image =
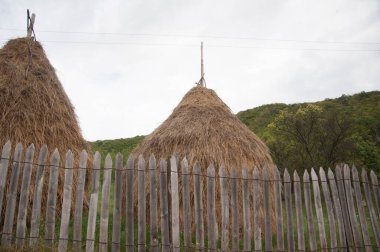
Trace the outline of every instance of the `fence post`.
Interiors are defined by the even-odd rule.
[[[186,158],[184,158],[181,163],[182,181],[183,204],[183,221],[184,243],[184,250],[187,251],[191,251],[191,213],[190,208],[191,210],[190,203],[190,177],[189,173],[188,162]]]
[[[108,251],[108,233],[109,213],[110,187],[111,183],[112,165],[112,160],[110,154],[107,154],[105,161],[103,172],[102,198],[101,206],[100,219],[100,226],[99,247],[99,251]]]
[[[300,251],[304,251],[305,249],[305,243],[304,228],[303,217],[302,204],[301,187],[300,178],[296,170],[295,170],[293,174],[294,188],[295,200],[296,212],[297,228],[298,250]]]
[[[221,241],[221,251],[224,252],[229,251],[228,245],[229,243],[229,228],[230,224],[229,217],[229,207],[228,186],[228,182],[227,177],[226,170],[224,166],[221,166],[219,170],[220,184],[221,205],[222,211],[222,227],[221,236],[222,234]]]
[[[216,242],[216,223],[215,202],[215,170],[213,165],[211,164],[207,169],[207,206],[208,224],[207,222],[208,229],[207,227],[208,233],[208,247],[209,251],[214,251],[217,249]]]
[[[167,164],[166,160],[162,159],[160,161],[160,205],[161,219],[162,247],[162,251],[170,251],[169,230],[169,220],[168,205],[168,201],[167,174]]]
[[[266,251],[272,251],[272,239],[271,220],[271,216],[270,195],[270,178],[268,168],[267,166],[264,166],[263,171],[263,193],[264,199],[263,197],[264,213],[265,233],[265,247]]]
[[[128,158],[127,162],[126,177],[126,251],[129,252],[127,251],[133,252],[134,250],[134,195],[133,191],[134,175],[134,158],[131,154]]]
[[[284,174],[284,184],[285,202],[285,206],[287,221],[287,235],[288,247],[288,251],[295,251],[294,237],[292,209],[292,200],[291,185],[291,181],[290,176],[287,170],[288,169],[285,169]]]
[[[249,193],[248,186],[249,188],[249,183],[248,178],[247,169],[244,168],[242,171],[242,183],[243,209],[244,231],[244,250],[246,251],[250,251],[251,249],[251,231],[250,214]]]
[[[311,207],[311,200],[310,183],[310,179],[309,174],[306,169],[303,176],[304,193],[305,203],[306,216],[308,227],[309,240],[310,250],[315,250],[317,249],[316,238],[314,227],[313,213]]]
[[[179,230],[180,232],[179,225],[179,201],[178,180],[178,175],[177,160],[175,156],[172,156],[170,160],[171,174],[171,206],[172,212],[171,210],[172,216],[172,247],[173,245],[172,251],[180,251],[180,243]]]
[[[151,154],[149,161],[150,184],[150,225],[151,245],[151,249],[153,252],[157,252],[159,250],[158,245],[158,235],[157,204],[158,200],[157,199],[157,191],[156,170],[156,160],[153,154]]]
[[[0,212],[2,212],[3,200],[5,189],[6,180],[8,172],[9,161],[11,153],[11,142],[8,140],[6,144],[4,144],[2,151],[2,153],[0,165]],[[1,215],[0,217],[1,219]]]
[[[140,252],[144,252],[146,248],[146,209],[145,194],[146,196],[145,189],[145,172],[146,168],[145,165],[145,161],[142,155],[140,155],[138,159],[138,251]]]
[[[122,193],[122,173],[123,157],[121,153],[119,152],[116,156],[115,160],[115,164],[114,187],[114,197],[113,214],[112,225],[113,223],[112,230],[112,251],[120,251],[120,242],[121,220],[121,215]]]
[[[324,218],[323,211],[321,202],[321,198],[318,180],[318,177],[313,167],[311,170],[311,176],[313,188],[314,200],[318,225],[320,241],[320,243],[322,250],[327,250],[326,233],[325,235]]]
[[[237,176],[237,172],[235,168],[232,168],[231,187],[231,201],[232,221],[232,250],[234,251],[238,251],[239,249],[239,232],[238,211],[238,201]]]
[[[283,221],[282,210],[282,204],[281,191],[282,193],[281,185],[282,185],[279,171],[277,167],[275,167],[274,176],[274,187],[275,207],[275,212],[276,226],[277,250],[280,251],[285,251],[284,244]],[[257,249],[256,246],[255,249]]]

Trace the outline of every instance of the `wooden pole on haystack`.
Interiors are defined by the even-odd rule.
[[[204,77],[204,68],[203,53],[203,42],[201,42],[201,77],[198,83],[196,84],[199,86],[206,87],[206,83]]]
[[[32,13],[32,15],[30,18],[29,8],[27,11],[27,37],[30,38],[32,34],[33,32],[34,34],[34,29],[35,15],[36,17],[35,13]]]

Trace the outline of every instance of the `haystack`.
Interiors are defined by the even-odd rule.
[[[186,156],[191,169],[196,161],[200,162],[202,174],[206,174],[207,167],[211,164],[215,165],[217,175],[220,166],[224,165],[228,171],[229,177],[234,168],[237,172],[239,177],[241,177],[242,169],[246,167],[251,178],[254,167],[261,169],[266,165],[269,169],[271,174],[273,174],[274,166],[268,147],[245,125],[232,113],[230,109],[217,95],[213,90],[200,86],[196,86],[189,91],[167,119],[156,129],[140,143],[132,153],[136,156],[142,154],[146,159],[153,153],[156,158],[161,158],[168,159],[174,154],[180,161]],[[219,180],[216,184],[217,206],[217,219],[220,226],[221,220],[220,214],[221,210],[219,200]],[[203,191],[204,209],[206,209],[206,189],[204,185]],[[193,185],[190,186],[191,190],[193,190]],[[272,207],[274,201],[272,196]],[[241,183],[238,188],[241,190]],[[242,215],[239,220],[242,222]],[[272,220],[274,215],[272,210]],[[146,202],[149,204],[148,197]],[[241,197],[239,200],[241,205]],[[243,211],[239,211],[241,215]],[[193,215],[194,210],[191,210]],[[182,202],[180,206],[182,209]]]
[[[83,149],[88,150],[88,145],[82,136],[73,107],[60,82],[41,45],[32,38],[17,38],[9,41],[0,51],[0,141],[1,147],[6,141],[11,140],[13,148],[19,142],[23,143],[25,149],[31,142],[36,146],[35,161],[37,161],[39,150],[42,145],[46,143],[51,154],[56,147],[60,151],[61,161],[61,166],[64,166],[65,152],[70,149],[74,153],[74,158],[78,161],[80,153]],[[62,201],[64,176],[64,169],[60,169],[59,175],[57,209],[58,215],[60,212],[60,205]],[[43,212],[46,205],[48,177],[48,166],[46,166],[47,171],[45,174],[42,206]],[[33,199],[34,179],[32,178],[31,194],[29,198]],[[75,183],[73,194],[75,195]],[[74,172],[74,177],[78,173]],[[76,182],[76,177],[72,181]]]

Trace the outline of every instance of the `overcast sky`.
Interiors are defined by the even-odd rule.
[[[106,1],[102,0],[80,1],[26,1],[0,0],[0,46],[10,39],[26,35],[26,9],[36,13],[35,31],[37,40],[41,42],[75,108],[84,137],[88,140],[114,139],[149,134],[166,119],[185,94],[200,77],[200,42],[204,41],[205,51],[204,56],[207,87],[214,89],[234,113],[268,103],[284,103],[309,102],[338,97],[343,94],[349,94],[380,89],[380,0],[365,0],[261,1],[137,1],[132,0]]]

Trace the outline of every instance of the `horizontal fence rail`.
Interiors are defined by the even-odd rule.
[[[359,170],[354,166],[339,165],[333,170],[317,169],[305,170],[303,174],[290,173],[285,169],[282,174],[276,167],[272,172],[266,167],[256,167],[251,170],[243,169],[239,170],[213,166],[202,167],[196,162],[192,168],[186,159],[179,160],[173,155],[169,160],[157,159],[152,155],[145,160],[142,156],[135,158],[129,157],[124,165],[122,155],[118,154],[113,158],[108,154],[103,161],[98,151],[94,154],[92,164],[87,163],[88,154],[84,151],[76,158],[70,150],[63,155],[56,149],[50,153],[46,145],[35,151],[33,144],[25,148],[20,142],[12,149],[11,143],[7,142],[2,149],[0,164],[0,202],[1,248],[52,248],[61,251],[95,250],[104,251],[304,251],[378,251],[380,247],[380,194],[378,178],[373,171]],[[58,182],[58,172],[64,172],[64,181]],[[62,202],[58,202],[57,192],[63,193]],[[41,197],[47,193],[47,201],[44,206]],[[62,206],[60,214],[56,211],[57,205]],[[76,188],[76,194],[72,195],[74,184]],[[89,173],[91,178],[85,179]]]

